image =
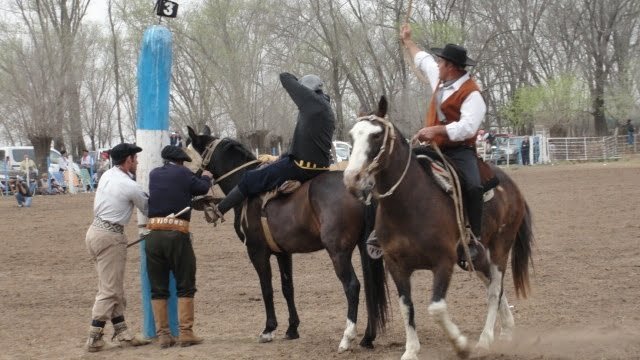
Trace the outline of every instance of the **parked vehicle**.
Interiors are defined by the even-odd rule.
[[[336,157],[335,162],[336,163],[349,160],[352,148],[352,147],[349,143],[341,141],[334,141],[333,144],[335,148]]]
[[[4,161],[8,156],[11,164],[11,169],[18,172],[20,168],[20,162],[24,160],[24,156],[25,154],[35,161],[35,157],[34,148],[31,146],[8,146],[4,147],[0,147],[0,159]],[[52,148],[50,151],[49,157],[50,165],[48,171],[51,172],[55,172],[59,171],[59,165],[58,165],[61,155],[57,150]],[[4,169],[5,168],[0,168],[0,174]],[[77,166],[73,167],[75,171]]]
[[[516,164],[519,162],[520,144],[519,139],[504,136],[497,136],[489,154],[487,160],[494,163],[500,165],[509,163],[510,164]]]

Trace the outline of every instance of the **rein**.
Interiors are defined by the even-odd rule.
[[[361,170],[361,174],[365,173],[371,176],[378,172],[379,172],[380,160],[381,156],[385,153],[388,139],[391,139],[389,148],[388,155],[392,154],[394,147],[394,143],[396,138],[396,134],[392,123],[385,119],[375,115],[370,115],[356,118],[357,121],[378,121],[384,125],[384,134],[383,143],[378,153],[369,165],[365,170]],[[408,170],[411,160],[412,153],[410,149],[408,152],[408,158],[403,172],[397,181],[388,191],[383,194],[381,194],[374,190],[372,190],[373,196],[378,199],[387,197],[393,194],[394,192],[403,180]]]
[[[213,154],[218,145],[222,142],[222,139],[216,139],[208,145],[205,149],[203,153],[203,160],[200,166],[201,170],[206,170],[213,156]],[[215,184],[237,172],[247,167],[262,162],[259,160],[254,160],[243,164],[231,170],[217,178],[213,178]],[[212,185],[213,188],[213,182]]]

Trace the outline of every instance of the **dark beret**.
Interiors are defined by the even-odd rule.
[[[121,143],[112,148],[109,153],[113,161],[117,162],[123,160],[127,157],[139,153],[143,149],[133,144],[125,143]]]
[[[161,157],[166,160],[179,162],[184,161],[191,162],[192,160],[184,151],[181,147],[168,145],[163,148],[161,153]]]

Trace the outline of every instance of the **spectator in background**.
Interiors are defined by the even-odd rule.
[[[176,146],[181,147],[183,147],[183,143],[181,135],[177,134],[176,136],[177,138],[176,142]]]
[[[27,181],[20,177],[15,180],[16,192],[16,199],[19,207],[30,207],[32,203],[32,198],[34,194],[36,188],[36,184],[35,180],[29,182],[32,184],[27,185]]]
[[[626,124],[627,136],[627,144],[629,145],[633,145],[634,143],[634,135],[635,131],[634,127],[631,123],[631,119],[628,119]]]
[[[521,144],[521,149],[520,153],[522,158],[522,165],[530,165],[530,145],[529,138],[527,135],[523,140]]]
[[[96,182],[100,182],[99,181],[103,173],[107,171],[110,167],[109,157],[109,153],[105,151],[100,154],[100,157],[98,165]]]
[[[533,160],[534,164],[538,164],[539,163],[540,147],[540,141],[538,137],[537,136],[533,138]]]
[[[11,168],[11,158],[8,156],[6,156],[5,161],[6,168],[9,169]],[[2,170],[4,170],[3,168]]]
[[[177,146],[177,134],[174,132],[173,131],[170,135],[170,145],[175,146]]]
[[[30,174],[38,171],[35,163],[32,159],[31,160],[27,154],[24,155],[24,159],[20,164],[20,171],[26,175],[28,171],[29,173]]]
[[[91,156],[90,158],[89,153],[85,148],[82,152],[83,154],[81,159],[80,166],[82,168],[89,170],[91,169]]]
[[[61,153],[62,156],[60,158],[58,163],[59,165],[59,171],[62,172],[66,171],[68,169],[69,163],[68,156],[66,150],[62,150]]]

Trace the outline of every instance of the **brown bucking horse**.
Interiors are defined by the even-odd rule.
[[[277,197],[269,201],[264,210],[273,239],[280,251],[274,251],[267,241],[261,225],[262,199],[258,197],[248,199],[245,222],[241,219],[242,205],[234,209],[235,216],[234,225],[238,237],[245,242],[250,259],[259,277],[266,313],[266,325],[259,337],[260,342],[271,342],[277,325],[273,299],[272,276],[270,261],[272,254],[277,258],[281,277],[282,291],[287,303],[289,314],[289,326],[285,335],[286,340],[299,338],[298,330],[299,320],[295,305],[292,272],[292,254],[313,252],[324,249],[328,252],[337,275],[342,284],[348,303],[346,328],[338,348],[339,353],[348,349],[356,335],[356,325],[359,300],[360,284],[351,262],[353,250],[358,246],[362,263],[368,319],[366,331],[360,345],[372,349],[377,330],[385,326],[387,307],[386,292],[386,275],[382,260],[373,260],[366,254],[365,241],[372,229],[375,214],[347,191],[344,185],[342,171],[333,171],[324,173],[306,182],[292,194]],[[196,134],[192,128],[188,128],[192,148],[198,153],[190,152],[193,160],[190,167],[204,163],[226,195],[237,184],[245,172],[258,166],[255,156],[238,142],[228,138],[220,139],[206,134]]]
[[[407,141],[394,125],[385,118],[387,111],[387,100],[382,96],[375,114],[360,117],[350,132],[354,142],[352,153],[348,166],[344,173],[344,182],[351,191],[358,192],[371,188],[378,202],[375,229],[384,254],[384,260],[398,290],[400,306],[406,330],[406,350],[401,359],[417,359],[420,346],[415,326],[410,277],[415,270],[424,269],[433,271],[433,292],[428,311],[445,331],[460,357],[467,357],[470,352],[469,343],[449,317],[445,298],[457,257],[457,246],[460,236],[453,201],[436,183],[418,161]],[[487,349],[494,339],[494,328],[498,314],[502,324],[502,337],[510,338],[515,324],[504,291],[503,282],[509,255],[511,251],[511,264],[516,294],[526,296],[529,285],[528,269],[531,258],[532,233],[530,210],[516,184],[499,168],[493,167],[500,183],[494,197],[484,205],[482,242],[486,248],[487,261],[475,271],[488,288],[488,313],[485,325],[477,346]]]

